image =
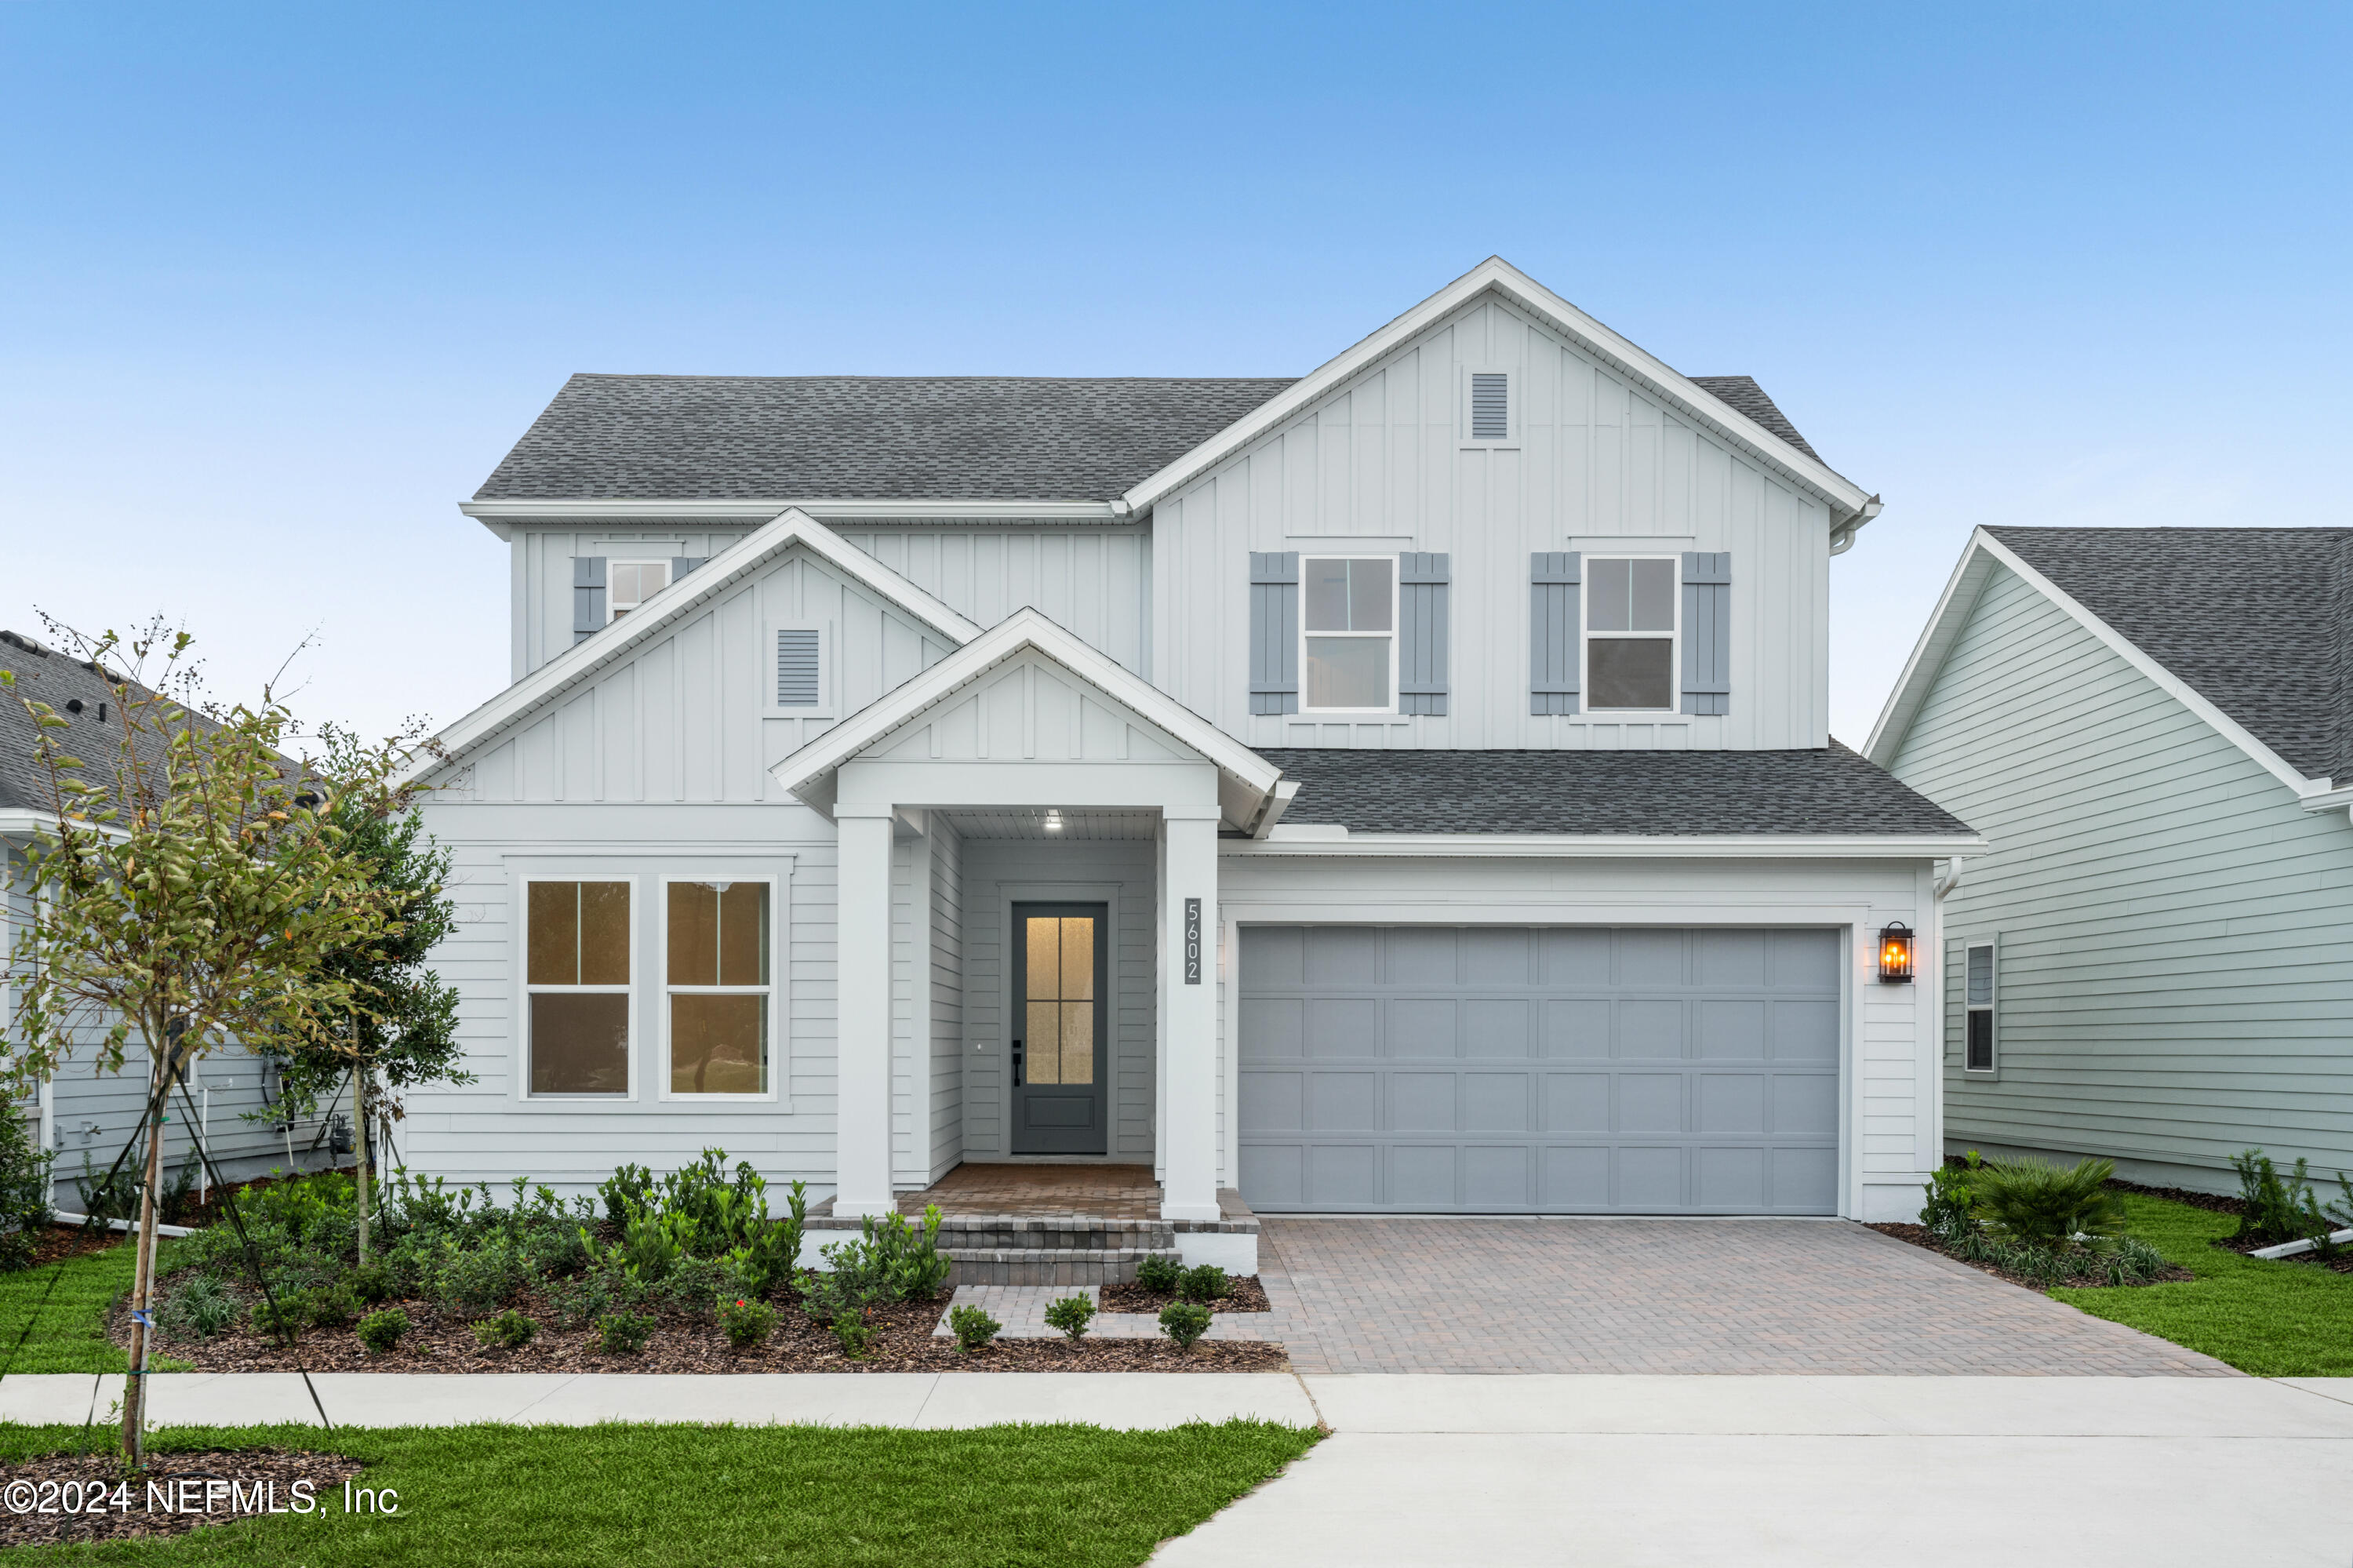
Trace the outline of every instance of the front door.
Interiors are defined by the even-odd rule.
[[[1012,909],[1017,938],[1013,945],[1013,1130],[1010,1152],[1017,1154],[1107,1154],[1106,953],[1103,939],[1106,905],[1028,904]]]

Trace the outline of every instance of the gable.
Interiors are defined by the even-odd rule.
[[[860,760],[926,761],[1016,760],[1157,763],[1202,760],[1199,753],[1033,650],[995,666],[858,754]]]

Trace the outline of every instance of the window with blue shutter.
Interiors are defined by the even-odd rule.
[[[1581,668],[1578,609],[1580,558],[1578,552],[1535,552],[1531,557],[1531,714],[1536,715],[1573,715],[1578,712]]]
[[[670,581],[675,582],[706,563],[708,557],[678,556],[671,558]]]
[[[1682,713],[1694,715],[1723,715],[1729,712],[1730,596],[1729,553],[1687,553],[1683,554]]]
[[[603,557],[573,557],[573,586],[575,616],[574,641],[576,644],[607,624],[607,559]]]
[[[1445,553],[1406,553],[1399,556],[1398,670],[1398,712],[1408,715],[1441,715],[1448,714],[1450,556]]]
[[[1297,552],[1255,553],[1250,554],[1250,712],[1260,715],[1291,714],[1298,711],[1299,575]]]

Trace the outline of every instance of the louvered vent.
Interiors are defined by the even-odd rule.
[[[1471,377],[1471,440],[1504,441],[1508,439],[1508,373],[1473,373]]]
[[[782,707],[818,707],[820,704],[820,631],[815,628],[789,628],[777,630],[777,706]]]

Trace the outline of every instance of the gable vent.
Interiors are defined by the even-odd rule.
[[[820,630],[816,628],[787,628],[777,630],[777,705],[781,707],[816,707],[820,705]]]
[[[1471,439],[1474,440],[1506,440],[1509,433],[1508,401],[1508,373],[1473,373],[1471,377]]]

